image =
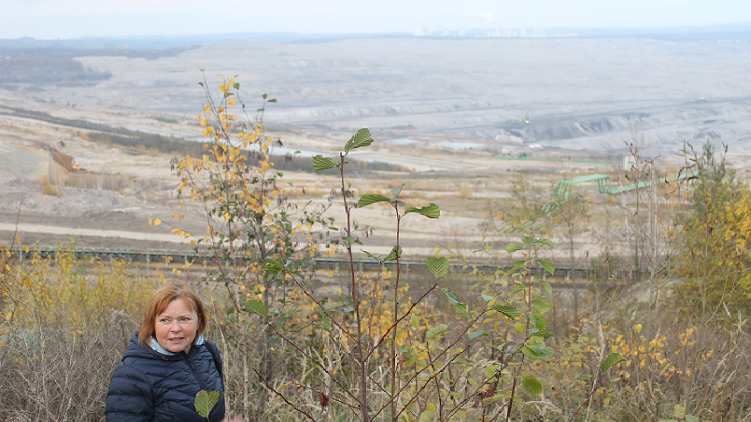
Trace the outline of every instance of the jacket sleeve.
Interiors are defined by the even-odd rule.
[[[121,364],[117,367],[111,379],[106,401],[106,408],[105,413],[107,422],[131,421],[133,422],[144,421],[149,422],[153,414],[153,401],[151,387],[150,383],[143,373],[132,367]]]

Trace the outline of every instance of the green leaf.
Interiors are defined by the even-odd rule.
[[[428,403],[426,407],[426,410],[421,413],[419,417],[417,422],[428,422],[432,421],[434,416],[436,412],[436,408],[434,404],[432,403]]]
[[[247,312],[256,314],[264,317],[268,316],[268,310],[262,301],[258,300],[251,300],[246,302],[244,310]]]
[[[343,242],[349,247],[357,243],[357,238],[354,236],[349,236],[345,237],[342,237],[341,240]]]
[[[518,287],[512,290],[508,293],[508,298],[509,300],[512,299],[518,294],[525,291],[527,289],[523,286],[519,287]]]
[[[520,310],[513,306],[503,305],[495,305],[490,308],[506,316],[511,319],[513,319],[517,317],[521,314]]]
[[[394,197],[398,197],[400,194],[402,189],[400,188],[392,188],[390,192]]]
[[[522,353],[529,358],[534,360],[545,359],[549,358],[553,356],[553,350],[544,346],[527,345],[522,348]]]
[[[345,152],[361,147],[370,145],[373,141],[370,131],[366,128],[362,128],[348,141],[344,148]]]
[[[444,289],[441,289],[446,295],[452,303],[459,303],[458,299],[455,293],[450,290],[446,288],[442,288]]]
[[[401,247],[398,247],[394,246],[391,250],[389,254],[383,259],[383,262],[388,262],[394,260],[398,257],[401,257],[402,251]]]
[[[431,339],[442,335],[448,331],[448,328],[446,324],[440,324],[433,327],[432,327],[427,331],[426,336],[427,339]]]
[[[211,411],[218,402],[221,397],[221,391],[211,391],[201,390],[195,395],[194,405],[197,413],[202,417],[208,418]]]
[[[448,289],[444,288],[442,290],[446,295],[454,307],[455,310],[458,314],[463,315],[467,313],[467,305],[459,301],[458,300],[456,294]]]
[[[538,337],[544,339],[550,338],[554,336],[553,334],[548,332],[542,331],[538,331],[532,334],[533,337]]]
[[[489,302],[497,296],[495,294],[491,295],[483,293],[480,296],[482,300],[483,300],[487,303]]]
[[[409,207],[405,208],[404,214],[412,213],[413,212],[418,213],[429,218],[438,218],[440,215],[440,210],[438,206],[434,203],[430,203],[430,204],[420,208],[413,207]]]
[[[699,418],[696,417],[692,415],[686,415],[685,418],[686,422],[700,422]]]
[[[618,353],[613,353],[609,354],[607,358],[602,362],[600,368],[602,372],[606,372],[613,366],[626,360]]]
[[[544,280],[540,280],[540,282],[543,287],[548,295],[551,295],[552,293],[552,287],[548,282]]]
[[[553,274],[555,270],[555,265],[551,262],[548,260],[539,258],[536,260],[540,263],[544,270],[551,274]]]
[[[527,267],[527,262],[524,260],[516,260],[518,261],[514,261],[513,265],[510,271],[511,272],[522,270],[525,270]]]
[[[485,378],[490,378],[496,375],[501,367],[500,365],[489,365],[485,370]]]
[[[454,303],[454,310],[457,314],[461,315],[465,315],[467,312],[467,305],[468,304],[459,302],[460,303]]]
[[[523,249],[523,246],[515,242],[514,242],[507,244],[505,249],[507,253],[512,253],[520,250]]]
[[[539,331],[543,331],[546,329],[547,325],[546,320],[543,315],[540,314],[535,312],[530,312],[529,315],[530,319],[534,325]]]
[[[333,159],[326,157],[321,156],[323,155],[317,155],[312,158],[312,161],[315,171],[320,171],[325,170],[336,167],[337,163]]]
[[[543,298],[537,298],[532,300],[532,304],[536,310],[540,313],[544,313],[547,312],[552,309],[552,304],[551,306],[550,302]]]
[[[448,260],[444,257],[428,257],[426,260],[426,264],[436,279],[442,278],[446,276],[449,268]]]
[[[376,194],[364,194],[358,202],[358,207],[364,207],[376,203],[381,202],[385,202],[390,203],[390,199],[384,195]]]
[[[525,390],[530,394],[534,396],[535,395],[539,395],[542,391],[542,384],[532,375],[525,374],[522,378],[522,385]]]
[[[331,327],[331,318],[328,314],[323,314],[321,318],[321,322],[320,325],[324,330],[329,331],[330,331]]]
[[[528,234],[529,233],[530,233],[529,229],[526,225],[522,224],[519,224],[512,226],[516,229]]]
[[[468,336],[469,340],[473,340],[477,338],[483,337],[489,335],[483,330],[480,330],[469,333]]]
[[[268,259],[264,262],[266,262],[264,269],[265,272],[272,275],[276,275],[283,271],[284,269],[284,265],[278,261],[277,261],[273,259]]]
[[[539,239],[539,243],[546,245],[550,247],[554,247],[554,246],[553,242],[549,239],[545,238],[541,239]]]

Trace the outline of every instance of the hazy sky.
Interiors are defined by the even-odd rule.
[[[67,38],[86,36],[117,36],[257,32],[346,33],[414,32],[419,26],[431,31],[504,27],[626,27],[695,26],[728,23],[751,22],[751,1],[747,0],[213,0],[0,0],[0,38],[16,38],[27,36],[44,39]]]

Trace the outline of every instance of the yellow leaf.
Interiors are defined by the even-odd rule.
[[[206,114],[210,114],[211,110],[211,106],[209,105],[205,105],[203,109]]]
[[[230,98],[228,101],[228,104],[233,107],[236,105],[235,99],[234,98]]]
[[[161,220],[159,218],[155,218],[153,224],[155,226],[157,226],[161,224]]]

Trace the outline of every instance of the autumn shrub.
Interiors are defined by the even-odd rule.
[[[40,327],[69,329],[75,331],[95,331],[107,328],[113,311],[131,315],[139,315],[147,300],[155,282],[139,272],[138,268],[123,260],[104,260],[96,258],[81,258],[76,256],[73,244],[58,246],[54,261],[49,262],[37,251],[32,251],[31,257],[18,263],[14,283],[9,286],[5,314],[7,322],[18,328],[31,328]]]
[[[708,319],[725,319],[732,323],[738,312],[747,316],[751,310],[751,208],[751,196],[748,185],[736,177],[734,169],[727,163],[724,152],[718,155],[712,144],[706,144],[701,152],[690,152],[687,159],[700,170],[694,184],[693,195],[685,211],[679,216],[681,224],[676,240],[677,255],[675,260],[676,274],[685,281],[675,286],[673,298],[677,306],[690,312],[700,312]]]
[[[5,291],[0,328],[0,387],[4,393],[0,397],[0,414],[6,420],[53,421],[103,421],[104,403],[110,375],[118,362],[130,336],[137,327],[137,322],[155,283],[124,260],[82,259],[76,256],[72,245],[59,247],[52,261],[42,257],[40,253],[27,250],[32,257],[22,260],[16,259],[4,273]]]
[[[703,324],[695,325],[696,321],[676,322],[671,325],[665,324],[648,331],[646,324],[636,323],[628,330],[610,339],[611,349],[620,351],[626,360],[614,374],[617,380],[609,413],[611,417],[639,419],[668,419],[676,405],[683,407],[690,414],[703,420],[735,421],[745,418],[751,408],[751,394],[747,390],[751,377],[746,369],[751,362],[751,355],[747,352],[750,338],[741,331],[726,330],[716,326]]]
[[[262,117],[267,106],[277,101],[264,94],[255,113],[249,112],[241,96],[240,84],[233,78],[222,77],[219,95],[215,97],[206,81],[202,82],[206,101],[198,120],[206,140],[200,153],[173,160],[171,164],[179,180],[178,194],[182,200],[195,201],[203,205],[207,224],[206,232],[194,243],[195,249],[212,254],[214,267],[205,279],[206,289],[217,312],[216,328],[219,345],[227,356],[227,399],[229,408],[254,420],[261,419],[268,411],[268,390],[259,378],[271,383],[288,368],[292,370],[296,362],[291,361],[286,343],[273,329],[278,328],[294,339],[302,341],[306,335],[305,328],[309,324],[306,309],[298,303],[301,294],[292,288],[288,277],[265,270],[265,261],[272,259],[298,269],[305,282],[312,282],[315,268],[314,258],[321,253],[319,243],[310,230],[315,225],[325,233],[327,222],[320,217],[326,207],[307,206],[293,203],[281,181],[284,174],[277,170],[271,154],[277,142],[265,135]],[[260,321],[252,320],[244,311],[250,301],[258,301],[273,310]],[[172,230],[187,238],[190,234],[178,227]]]
[[[58,195],[58,192],[57,187],[53,184],[49,183],[45,183],[43,186],[42,191],[43,195],[56,196]]]

